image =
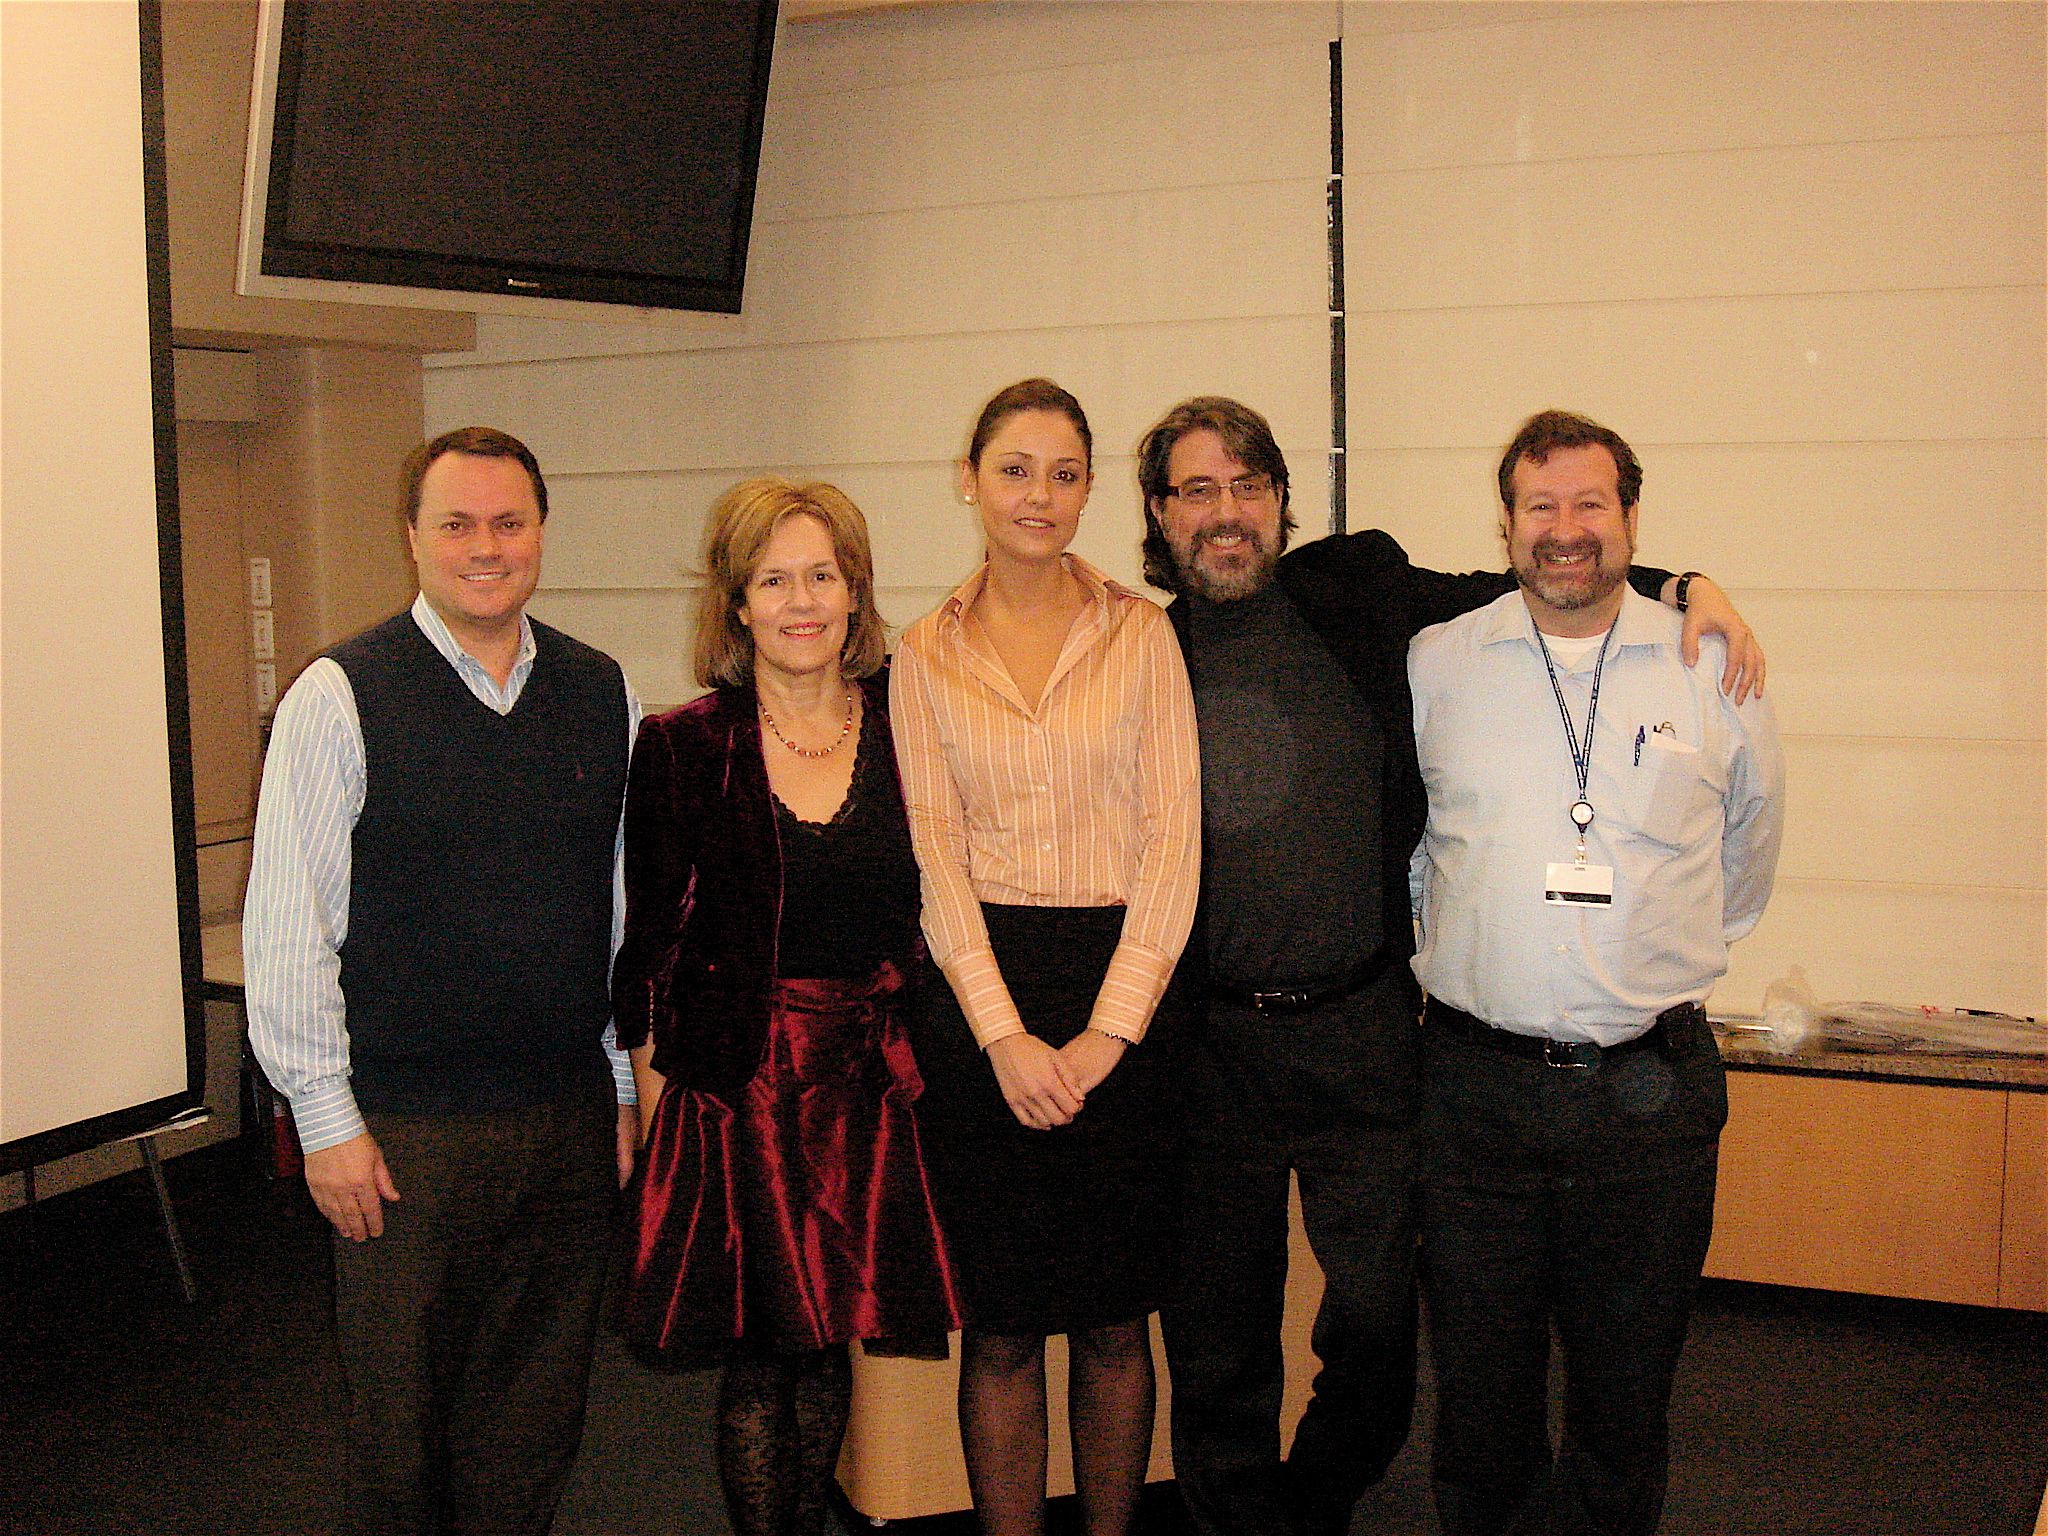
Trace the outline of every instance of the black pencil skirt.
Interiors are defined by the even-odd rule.
[[[968,1324],[986,1332],[1021,1335],[1065,1333],[1144,1317],[1168,1301],[1174,1279],[1182,1152],[1178,1040],[1181,1008],[1170,991],[1142,1043],[1131,1048],[1070,1124],[1047,1131],[1026,1128],[1014,1117],[945,977],[932,965],[921,988],[913,1040],[927,1091],[918,1110],[944,1228],[953,1250]],[[1057,1048],[1084,1029],[1123,925],[1124,908],[1051,908],[984,904],[983,911],[999,967],[1028,1030]]]

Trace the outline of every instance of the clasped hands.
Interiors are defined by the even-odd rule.
[[[1014,1033],[994,1041],[985,1049],[1004,1097],[1021,1125],[1046,1131],[1070,1123],[1082,1108],[1087,1094],[1104,1080],[1121,1059],[1128,1043],[1095,1029],[1085,1029],[1059,1049],[1027,1032]]]

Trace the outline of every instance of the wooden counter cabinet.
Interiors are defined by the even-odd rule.
[[[1890,1081],[1738,1068],[1729,1072],[1730,1119],[1722,1140],[1715,1232],[1705,1271],[1713,1277],[1968,1304],[2048,1310],[2048,1094],[1988,1085]]]

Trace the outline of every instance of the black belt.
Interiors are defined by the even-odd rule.
[[[1207,994],[1212,998],[1246,1007],[1265,1015],[1284,1015],[1302,1013],[1348,996],[1371,984],[1385,972],[1394,957],[1389,947],[1383,944],[1342,980],[1320,988],[1272,990],[1254,990],[1212,980],[1207,985]]]
[[[1621,1057],[1637,1051],[1654,1048],[1669,1051],[1667,1028],[1704,1013],[1701,1003],[1687,1002],[1663,1011],[1641,1035],[1610,1047],[1522,1034],[1495,1028],[1474,1016],[1430,998],[1423,1014],[1427,1026],[1504,1053],[1539,1061],[1550,1067],[1584,1069],[1598,1066],[1603,1060]]]

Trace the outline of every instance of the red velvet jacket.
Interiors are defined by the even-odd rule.
[[[782,888],[782,853],[761,746],[756,692],[751,685],[718,689],[681,708],[643,719],[632,756],[624,811],[625,932],[613,969],[612,996],[620,1046],[630,1049],[653,1040],[653,1069],[682,1085],[729,1100],[756,1073],[766,1050],[769,984],[775,978]],[[862,680],[865,722],[894,772],[895,760],[886,711],[886,676]],[[916,954],[892,957],[906,976],[916,975]]]

